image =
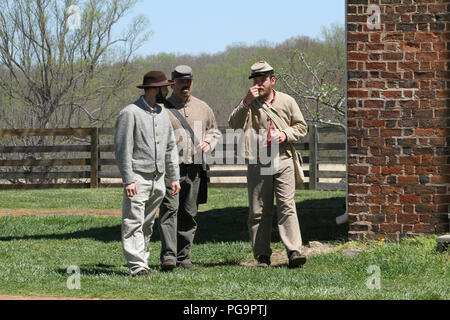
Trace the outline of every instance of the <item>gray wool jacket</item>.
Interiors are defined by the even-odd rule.
[[[165,173],[170,181],[179,181],[178,151],[176,145],[174,131],[167,111],[161,106],[156,104],[151,108],[142,95],[138,100],[122,109],[116,121],[114,140],[115,148],[115,156],[122,178],[124,185],[136,182],[134,172],[153,173]]]

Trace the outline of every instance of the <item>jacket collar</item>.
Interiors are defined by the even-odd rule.
[[[153,113],[159,113],[161,109],[161,106],[157,105],[159,104],[156,104],[152,107],[146,102],[144,97],[142,94],[139,99],[134,102],[134,104],[145,111]]]

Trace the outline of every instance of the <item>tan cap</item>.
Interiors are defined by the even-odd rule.
[[[274,73],[274,69],[265,61],[262,60],[258,62],[253,64],[251,67],[251,74],[249,77],[249,79],[251,79],[255,77],[267,75],[272,74]]]

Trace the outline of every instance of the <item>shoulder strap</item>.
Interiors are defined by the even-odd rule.
[[[164,104],[168,107],[167,109],[171,111],[174,116],[178,119],[183,127],[189,134],[193,142],[195,147],[200,143],[196,136],[195,136],[194,132],[186,120],[170,101],[166,100]]]
[[[260,103],[260,105],[262,109],[272,121],[275,125],[276,128],[280,130],[284,129],[287,126],[283,126],[280,124],[284,123],[280,118],[267,107],[264,103]],[[297,157],[296,151],[294,146],[293,143],[290,143],[286,142],[289,147],[291,154],[294,159],[294,161]]]
[[[274,124],[277,129],[280,130],[284,129],[287,126],[283,126],[283,121],[273,112],[264,104],[266,103],[261,103],[259,102],[260,105],[263,111],[264,111]]]

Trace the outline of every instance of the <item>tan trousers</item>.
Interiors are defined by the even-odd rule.
[[[291,158],[284,157],[280,157],[279,167],[275,174],[271,175],[261,175],[262,166],[257,164],[248,164],[248,185],[249,209],[248,225],[254,256],[257,259],[259,255],[270,256],[272,252],[270,247],[273,215],[274,209],[274,193],[276,198],[278,227],[280,237],[287,250],[288,254],[293,251],[301,252],[302,241],[295,203],[295,179],[293,162]]]
[[[148,270],[149,247],[149,243],[153,228],[156,212],[164,197],[166,191],[163,174],[153,174],[139,173],[135,172],[138,194],[129,199],[124,193],[123,201],[122,216],[122,226],[121,230],[123,251],[132,275],[144,269]]]

